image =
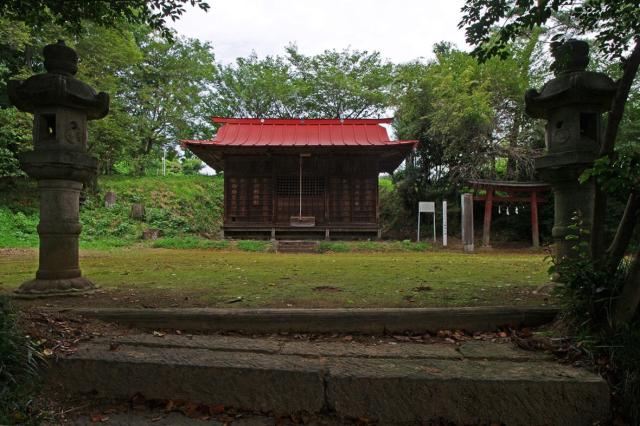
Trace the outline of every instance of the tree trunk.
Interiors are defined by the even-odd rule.
[[[624,283],[623,288],[617,303],[616,304],[614,314],[614,324],[617,326],[630,322],[638,312],[638,307],[640,303],[640,251],[638,251],[635,256],[627,276]]]
[[[633,51],[624,64],[624,70],[623,75],[617,83],[617,89],[612,104],[612,108],[608,116],[608,121],[603,142],[599,153],[601,157],[606,155],[613,161],[615,143],[629,93],[637,72],[640,65],[640,39],[635,44]],[[602,259],[604,252],[604,240],[606,208],[606,196],[600,188],[596,180],[596,190],[594,198],[594,205],[591,232],[590,250],[593,261],[599,263]]]
[[[640,213],[640,193],[632,192],[629,196],[623,215],[618,227],[615,237],[611,245],[607,251],[607,267],[609,274],[614,273],[621,261],[631,240],[634,230],[639,218],[638,213]]]

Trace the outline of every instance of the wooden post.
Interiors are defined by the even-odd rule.
[[[473,215],[473,195],[468,193],[461,196],[462,202],[462,240],[464,253],[472,253],[474,250],[474,238]]]
[[[531,214],[532,236],[532,241],[534,249],[539,247],[539,237],[538,214],[538,209],[537,192],[532,190],[531,195],[531,202],[530,200],[531,208]]]
[[[277,224],[277,210],[278,200],[277,185],[276,162],[277,160],[270,155],[269,153],[269,157],[271,165],[271,187],[272,195],[271,199],[272,203],[272,218],[271,223],[274,228]]]
[[[492,215],[492,210],[494,190],[492,187],[488,187],[486,191],[485,208],[484,212],[483,235],[483,246],[490,247],[490,235]]]

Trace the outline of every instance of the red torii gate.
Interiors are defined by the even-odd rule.
[[[503,202],[518,202],[531,204],[532,243],[535,248],[539,247],[538,202],[545,202],[546,198],[538,196],[538,193],[549,191],[550,185],[540,182],[526,182],[504,181],[482,180],[471,180],[467,182],[476,190],[485,190],[487,195],[473,197],[474,201],[485,201],[485,205],[483,229],[483,246],[490,246],[490,235],[493,203],[494,201]],[[505,196],[495,194],[496,191],[505,192]]]

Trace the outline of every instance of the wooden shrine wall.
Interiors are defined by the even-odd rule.
[[[248,156],[235,156],[225,158],[225,226],[238,226],[244,224],[254,226],[289,226],[291,216],[299,216],[300,196],[299,163],[298,155],[268,157]],[[355,156],[312,156],[303,159],[302,170],[302,216],[315,216],[316,226],[341,225],[377,225],[378,189],[378,173],[377,160],[371,157]]]

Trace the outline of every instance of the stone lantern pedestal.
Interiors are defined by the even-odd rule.
[[[109,97],[105,92],[97,94],[92,88],[74,77],[77,70],[77,54],[62,41],[44,47],[45,66],[47,73],[34,76],[24,81],[10,81],[8,88],[10,100],[18,109],[34,114],[33,138],[35,149],[20,156],[21,166],[28,175],[37,180],[40,197],[40,222],[37,228],[40,240],[39,253],[39,267],[35,278],[21,285],[17,293],[29,296],[52,296],[81,293],[95,288],[93,283],[81,275],[79,264],[79,247],[78,242],[81,229],[79,218],[79,197],[84,183],[90,180],[97,172],[97,159],[87,154],[87,120],[103,118],[108,113]]]
[[[601,145],[602,131],[602,114],[610,109],[612,99],[616,90],[616,86],[612,79],[602,73],[586,71],[589,60],[589,46],[585,41],[569,40],[564,43],[554,47],[552,51],[555,61],[553,65],[556,77],[545,84],[540,92],[530,88],[525,94],[526,113],[531,117],[547,119],[545,138],[547,154],[536,159],[535,166],[542,179],[551,185],[554,193],[555,205],[554,224],[552,232],[555,243],[556,256],[560,260],[573,255],[572,247],[576,243],[566,239],[574,215],[579,211],[585,226],[590,227],[592,221],[595,186],[593,180],[582,183],[578,180],[586,169],[592,167]]]

